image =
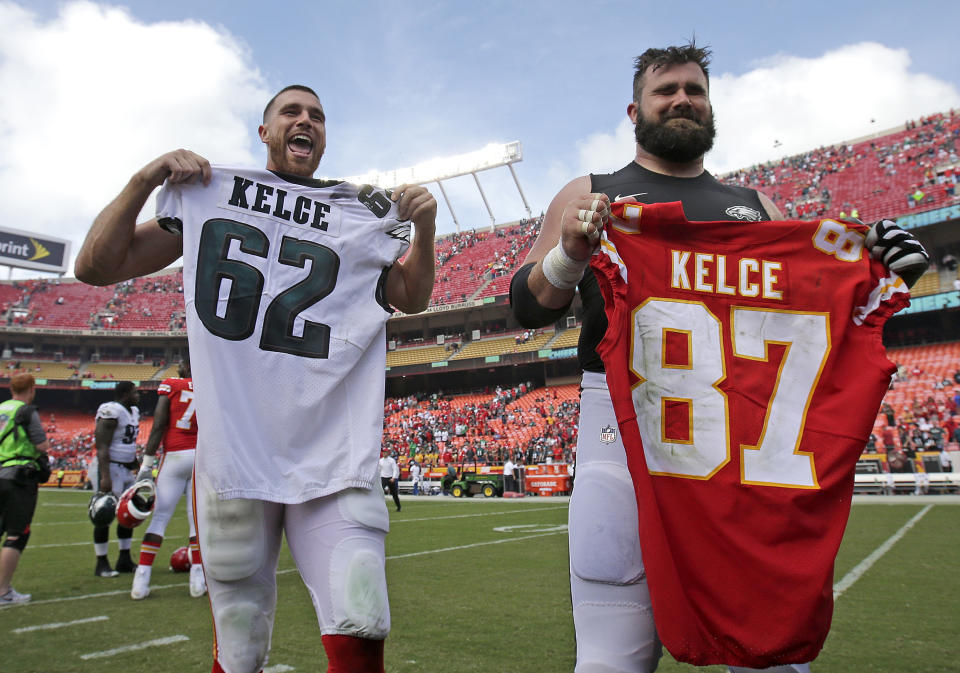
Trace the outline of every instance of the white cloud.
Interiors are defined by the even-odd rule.
[[[0,221],[9,226],[74,239],[74,254],[95,214],[116,195],[133,172],[160,154],[184,146],[220,163],[252,164],[257,162],[251,129],[270,94],[243,44],[223,30],[193,21],[144,24],[125,10],[80,1],[62,6],[57,16],[46,22],[17,5],[0,2],[0,90],[7,92],[0,100]]]
[[[741,75],[715,73],[711,79],[711,99],[716,112],[718,132],[716,145],[706,159],[707,168],[716,174],[889,129],[910,119],[960,106],[960,93],[954,85],[912,70],[908,51],[869,42],[840,47],[813,59],[780,54],[757,64],[756,68]],[[631,124],[625,118],[614,131],[596,133],[578,142],[580,174],[617,169],[632,158],[635,148]]]

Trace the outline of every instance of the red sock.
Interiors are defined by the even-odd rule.
[[[140,548],[139,565],[152,566],[157,553],[160,548],[160,544],[142,542]]]
[[[327,673],[384,673],[384,641],[368,639],[344,635],[322,635],[322,642],[329,662]]]
[[[192,565],[200,565],[202,561],[198,542],[196,538],[192,538],[189,542],[189,546],[190,560]]]

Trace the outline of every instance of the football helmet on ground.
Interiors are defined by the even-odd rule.
[[[176,549],[172,554],[170,560],[170,568],[175,572],[187,572],[191,566],[188,547],[183,546]]]
[[[91,496],[88,507],[88,511],[89,517],[94,526],[109,526],[113,521],[116,515],[116,510],[118,502],[116,496],[112,493],[98,492]]]
[[[156,490],[154,482],[148,479],[144,479],[133,484],[122,494],[116,506],[116,514],[119,525],[129,528],[133,528],[144,522],[152,513],[156,497]]]

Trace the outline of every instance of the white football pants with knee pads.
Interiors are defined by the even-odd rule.
[[[182,495],[186,494],[190,538],[196,535],[192,505],[193,491],[191,482],[194,462],[195,449],[166,452],[161,462],[156,480],[156,502],[146,533],[163,536]]]
[[[386,639],[390,629],[390,616],[385,575],[385,559],[384,540],[389,528],[389,519],[384,499],[376,488],[372,490],[362,489],[349,489],[334,495],[287,507],[285,525],[288,543],[301,575],[310,592],[322,635],[346,635],[377,640]]]
[[[110,462],[109,469],[112,485],[112,493],[119,498],[125,490],[135,483],[135,474],[127,467],[121,464]],[[88,478],[90,479],[93,492],[99,492],[99,465],[98,458],[94,457],[88,467]]]
[[[615,414],[604,375],[585,371],[583,375],[576,466],[576,486],[570,500],[569,519],[569,539],[571,574],[571,591],[577,647],[576,673],[649,673],[656,669],[662,650],[655,626],[650,596],[643,567],[638,528],[637,505]],[[758,669],[768,673],[810,673],[809,663]],[[730,673],[747,673],[756,669],[730,667]]]
[[[636,503],[616,420],[603,375],[585,373],[581,398],[576,470],[576,486],[570,500],[569,517],[569,543],[573,613],[577,644],[576,673],[649,673],[656,669],[662,651],[656,632],[639,543]]]
[[[197,528],[214,624],[215,656],[226,673],[255,673],[266,665],[276,606],[276,569],[282,537],[286,532],[289,548],[314,603],[322,634],[339,634],[382,640],[389,634],[390,620],[385,577],[384,539],[389,525],[384,499],[372,490],[351,489],[303,503],[290,505],[247,499],[219,500],[198,473],[196,487]]]

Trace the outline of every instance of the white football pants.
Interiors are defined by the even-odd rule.
[[[196,449],[187,449],[175,451],[165,452],[159,467],[156,483],[156,500],[153,513],[146,533],[163,537],[181,496],[187,495],[187,512],[189,524],[189,535],[192,539],[196,534],[193,513],[193,491],[191,484]]]
[[[386,585],[384,540],[390,524],[384,500],[378,489],[350,489],[302,503],[290,505],[249,499],[219,500],[198,472],[195,491],[198,534],[214,624],[216,658],[226,673],[256,673],[266,665],[277,599],[276,572],[282,537],[286,534],[289,548],[314,605],[322,635],[337,634],[379,640],[385,639],[391,627]]]

